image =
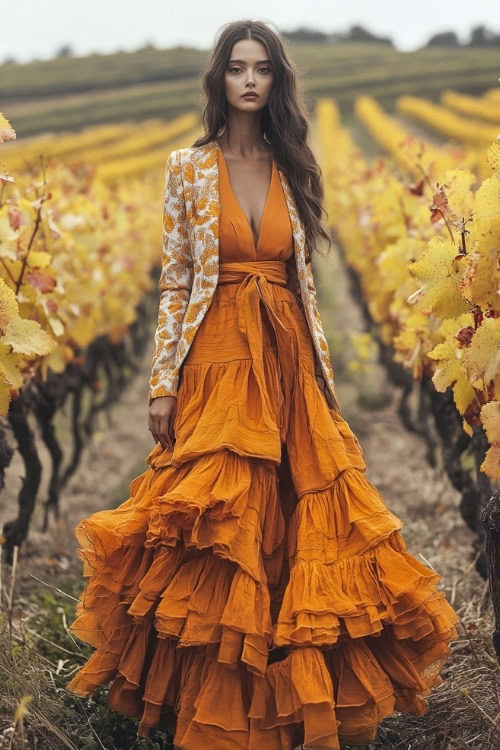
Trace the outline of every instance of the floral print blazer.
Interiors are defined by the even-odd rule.
[[[172,151],[167,161],[164,197],[162,269],[158,285],[161,292],[148,398],[149,405],[155,397],[177,396],[180,369],[196,333],[210,305],[218,280],[219,259],[218,248],[218,232],[220,209],[219,196],[218,143],[214,140],[200,147],[188,147]],[[288,182],[281,168],[279,172],[293,231],[294,253],[287,261],[288,288],[302,301],[316,356],[316,372],[322,374],[326,383],[325,397],[330,408],[340,410],[335,391],[333,370],[328,347],[317,306],[315,286],[311,266],[305,261],[305,235]]]

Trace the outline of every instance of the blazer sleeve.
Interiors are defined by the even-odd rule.
[[[164,396],[177,396],[179,376],[178,369],[175,364],[177,346],[181,335],[182,325],[190,297],[193,281],[193,260],[188,237],[184,195],[179,151],[173,150],[167,159],[163,207],[163,228],[162,269],[158,284],[160,295],[158,314],[158,322],[155,334],[155,347],[149,384],[148,399],[149,406],[154,398]]]

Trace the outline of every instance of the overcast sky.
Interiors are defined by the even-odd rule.
[[[302,25],[328,32],[347,30],[352,24],[359,23],[375,33],[391,37],[399,50],[411,50],[424,44],[432,33],[453,29],[464,42],[472,26],[483,24],[500,34],[500,0],[420,0],[413,2],[406,0],[351,0],[347,3],[333,0],[220,0],[100,0],[10,0],[7,9],[0,11],[0,62],[10,55],[20,62],[36,58],[49,59],[62,45],[69,44],[78,56],[96,51],[109,53],[118,49],[133,50],[150,42],[161,48],[182,44],[209,49],[219,25],[241,18],[272,21],[281,30],[290,30]]]

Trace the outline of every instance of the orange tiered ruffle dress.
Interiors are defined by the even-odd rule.
[[[138,735],[147,737],[152,727],[175,727],[175,744],[184,750],[289,750],[300,743],[332,749],[375,739],[378,722],[395,711],[425,712],[430,689],[442,683],[440,673],[456,631],[457,615],[436,586],[441,577],[408,553],[400,530],[402,525],[367,478],[361,446],[344,419],[329,406],[315,379],[313,346],[301,303],[286,286],[285,261],[293,254],[293,239],[286,205],[275,161],[257,244],[232,190],[222,150],[218,150],[222,210],[219,229],[220,275],[215,295],[181,368],[173,452],[156,444],[147,457],[148,469],[130,483],[130,498],[115,509],[99,511],[78,524],[75,531],[88,582],[70,630],[97,649],[66,687],[75,694],[89,697],[97,686],[111,683],[107,701],[117,711],[140,719]]]

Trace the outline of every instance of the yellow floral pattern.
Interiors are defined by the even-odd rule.
[[[212,141],[202,147],[189,147],[172,151],[167,161],[164,197],[162,269],[159,281],[160,297],[155,343],[148,397],[150,405],[154,398],[162,396],[177,396],[180,369],[198,329],[209,307],[218,282],[219,264],[218,230],[221,207],[219,201],[218,142]],[[328,347],[316,301],[316,290],[311,267],[305,260],[305,235],[287,179],[282,170],[278,169],[291,221],[294,243],[294,254],[287,262],[288,279],[287,286],[302,302],[316,353],[318,369],[325,379],[328,391],[325,395],[331,408],[340,411],[334,383],[334,375]]]

